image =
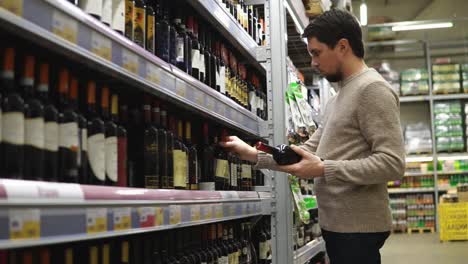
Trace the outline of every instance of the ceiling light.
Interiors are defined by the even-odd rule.
[[[392,27],[392,31],[401,31],[418,30],[429,29],[444,28],[448,28],[453,27],[453,23],[451,22],[441,22],[443,23],[438,23],[420,24],[408,25],[394,26]]]
[[[360,20],[361,26],[366,26],[368,22],[367,9],[367,5],[364,1],[360,6]]]

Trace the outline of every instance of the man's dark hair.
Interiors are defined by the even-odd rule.
[[[319,41],[326,44],[329,48],[334,48],[340,39],[347,39],[355,56],[360,58],[364,58],[364,48],[362,38],[362,32],[358,21],[352,14],[346,11],[335,9],[327,11],[313,20],[306,28],[302,36],[304,38],[310,38],[315,37]]]

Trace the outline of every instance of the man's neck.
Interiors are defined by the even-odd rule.
[[[363,60],[359,58],[353,57],[352,59],[348,60],[346,64],[343,65],[343,81],[347,80],[350,77],[356,74],[362,72],[365,68],[366,70],[367,66]]]

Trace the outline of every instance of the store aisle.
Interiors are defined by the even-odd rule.
[[[440,242],[438,234],[414,234],[410,235],[406,234],[392,234],[381,251],[383,264],[437,264],[441,263],[452,264],[468,264],[468,241]]]

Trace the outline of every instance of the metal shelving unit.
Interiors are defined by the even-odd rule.
[[[434,192],[435,190],[435,188],[389,188],[388,191],[390,194],[394,194],[411,193],[421,193]]]
[[[319,253],[325,251],[325,243],[323,239],[322,238],[318,238],[314,240],[305,245],[299,249],[295,251],[294,258],[294,264],[302,264],[306,263],[315,256]]]

